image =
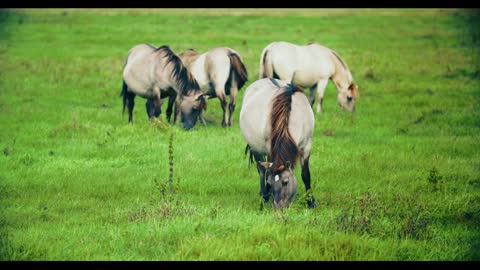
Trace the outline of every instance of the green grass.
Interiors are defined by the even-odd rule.
[[[0,251],[1,260],[381,260],[480,260],[480,83],[478,13],[462,10],[274,10],[265,17],[266,10],[21,10],[0,10]],[[336,50],[348,64],[361,90],[356,113],[341,112],[336,103],[336,90],[330,82],[325,93],[324,114],[315,116],[315,128],[310,162],[313,190],[317,203],[316,209],[308,209],[305,202],[306,194],[297,167],[298,193],[290,208],[278,211],[261,204],[257,172],[244,155],[245,141],[237,125],[244,89],[257,79],[260,53],[267,44],[277,39],[302,44],[315,41]],[[208,127],[198,125],[188,133],[179,126],[165,125],[164,111],[159,122],[148,123],[142,98],[137,97],[133,125],[127,125],[127,116],[123,116],[120,94],[122,68],[128,50],[137,43],[168,44],[177,54],[190,47],[201,51],[220,46],[232,47],[242,55],[249,74],[249,80],[238,97],[233,128],[221,128],[221,111],[218,99],[209,100],[207,115]],[[174,193],[169,186],[169,137],[173,133]]]

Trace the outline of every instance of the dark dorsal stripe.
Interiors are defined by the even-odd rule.
[[[153,49],[157,50],[160,49],[150,44],[145,44],[148,46]]]
[[[168,45],[163,45],[156,50],[165,53],[165,58],[167,58],[167,63],[173,64],[172,78],[176,81],[179,88],[180,94],[183,96],[187,96],[191,95],[192,90],[194,92],[200,91],[200,87],[189,71],[186,69],[181,60],[170,48]]]
[[[332,50],[330,50],[332,53],[340,62],[345,69],[348,69],[346,65],[343,61],[338,55],[337,53]]]
[[[297,86],[292,84],[289,84],[281,89],[281,93],[274,98],[271,113],[271,154],[269,158],[273,163],[273,172],[281,165],[285,165],[288,160],[291,164],[291,168],[293,169],[297,161],[300,156],[301,152],[292,137],[288,129],[288,126],[290,115],[292,99],[292,95],[296,92],[303,92],[303,90]],[[275,80],[271,79],[272,83],[278,87],[278,84]]]
[[[270,77],[270,81],[278,88],[282,87],[278,84],[277,79],[271,78]]]

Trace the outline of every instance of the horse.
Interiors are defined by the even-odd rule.
[[[301,174],[307,193],[311,188],[309,162],[314,125],[314,115],[307,98],[300,87],[280,80],[269,78],[264,78],[254,82],[245,90],[240,115],[240,126],[242,134],[247,142],[245,154],[250,153],[250,165],[255,158],[260,181],[260,194],[263,198],[264,203],[268,203],[271,193],[273,197],[273,205],[278,208],[288,207],[296,192],[297,182],[294,173],[295,164],[300,160],[301,166]],[[312,195],[307,201],[309,208],[315,207],[315,199]]]
[[[179,55],[185,65],[189,70],[198,83],[200,87],[206,94],[210,98],[218,97],[223,111],[222,127],[230,127],[233,122],[233,115],[235,108],[235,100],[238,92],[243,86],[248,79],[247,71],[239,53],[232,49],[227,47],[218,47],[201,54],[193,49],[189,49]],[[229,115],[227,118],[227,106],[226,95],[230,95],[229,110]],[[201,118],[204,124],[206,123],[201,114]]]
[[[352,74],[344,60],[333,50],[316,43],[311,43],[307,45],[301,46],[287,42],[279,41],[281,42],[272,42],[263,49],[260,59],[260,78],[275,78],[296,84],[304,88],[310,88],[310,101],[312,109],[315,101],[315,90],[318,90],[317,97],[318,100],[316,110],[317,114],[322,112],[323,96],[324,92],[329,80],[333,81],[337,89],[337,101],[341,108],[353,112],[355,109],[355,102],[359,94],[358,85],[353,82]]]
[[[129,118],[129,123],[133,123],[132,114],[134,106],[134,99],[136,95],[140,96],[147,99],[146,107],[148,116],[151,118],[160,114],[160,107],[162,103],[162,98],[168,95],[173,91],[178,95],[179,110],[181,111],[182,117],[181,121],[184,129],[189,130],[194,126],[201,112],[206,107],[206,97],[200,89],[198,84],[190,73],[183,64],[181,60],[167,44],[157,48],[148,44],[139,44],[130,49],[123,70],[123,82],[121,94],[123,98],[123,113],[128,106]]]

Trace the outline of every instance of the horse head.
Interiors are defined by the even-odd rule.
[[[355,112],[355,102],[359,94],[358,87],[358,85],[353,82],[349,84],[348,88],[339,89],[337,99],[337,101],[340,107],[347,110],[351,112]]]
[[[296,193],[297,185],[297,181],[289,161],[287,161],[285,165],[283,164],[275,168],[271,162],[258,162],[266,168],[267,174],[267,184],[271,186],[272,194],[274,199],[273,203],[275,207],[280,208],[288,207]]]
[[[199,91],[193,95],[187,96],[183,96],[180,101],[179,108],[180,106],[181,121],[182,125],[185,130],[189,130],[194,126],[200,115],[202,110],[206,110],[206,101],[209,96]]]

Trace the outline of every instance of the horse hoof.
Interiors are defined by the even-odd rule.
[[[316,208],[316,205],[315,200],[313,197],[312,199],[307,201],[308,207],[311,208]]]

